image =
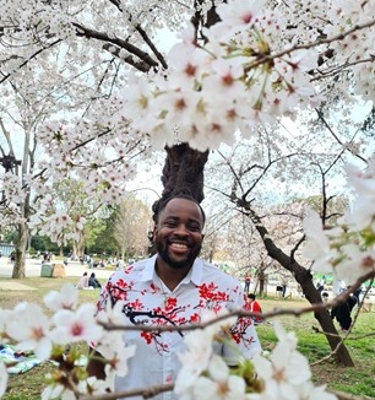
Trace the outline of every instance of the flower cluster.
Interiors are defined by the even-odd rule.
[[[238,356],[236,367],[231,368],[226,364],[225,360],[212,352],[214,340],[224,341],[228,339],[225,336],[225,324],[230,324],[228,320],[221,323],[216,323],[204,329],[191,332],[185,339],[187,351],[180,355],[182,367],[177,379],[174,390],[178,397],[185,400],[211,399],[226,400],[273,400],[301,398],[312,399],[318,395],[323,400],[335,400],[335,396],[325,391],[325,386],[314,386],[311,381],[311,372],[307,359],[296,350],[297,342],[294,333],[286,333],[278,323],[275,324],[275,330],[279,341],[270,355],[262,354],[255,354],[253,360],[249,361]]]
[[[311,381],[311,371],[307,359],[300,354],[297,350],[297,341],[293,332],[287,334],[280,325],[276,322],[275,331],[279,341],[268,359],[256,354],[254,358],[253,363],[260,380],[264,383],[264,389],[259,393],[250,394],[247,398],[250,400],[273,400],[302,399],[313,399],[318,398],[322,400],[333,400],[337,397],[325,391],[325,386],[314,386]]]
[[[336,279],[345,281],[348,285],[354,283],[358,278],[375,272],[375,212],[374,208],[375,194],[375,159],[371,159],[366,171],[362,172],[353,167],[347,167],[348,182],[355,191],[357,201],[353,209],[349,211],[340,219],[334,227],[324,227],[318,214],[313,212],[304,220],[304,229],[307,237],[307,241],[304,251],[305,256],[314,260],[313,269],[323,273],[332,273]]]
[[[45,296],[44,303],[54,314],[50,318],[39,305],[24,302],[20,303],[12,310],[0,310],[0,333],[1,343],[16,342],[16,349],[22,351],[33,351],[40,361],[51,360],[56,364],[58,372],[47,376],[47,385],[42,394],[42,400],[62,398],[67,400],[74,399],[80,394],[104,394],[108,388],[113,388],[113,373],[123,375],[127,374],[127,360],[134,355],[134,346],[125,347],[122,341],[122,333],[118,331],[108,331],[104,330],[101,323],[106,322],[118,323],[121,316],[121,310],[117,307],[107,313],[105,317],[95,317],[95,306],[91,304],[84,304],[78,307],[78,293],[72,284],[64,284],[60,292],[52,291]],[[107,361],[107,378],[105,382],[87,375],[85,363],[79,363],[83,353],[76,351],[70,351],[66,353],[67,346],[80,342],[97,343],[97,349],[101,351]],[[7,373],[5,364],[0,362],[0,395],[5,394],[7,379]]]
[[[197,43],[193,26],[189,26],[181,35],[182,41],[172,48],[168,58],[171,71],[165,80],[154,77],[152,82],[141,79],[133,79],[124,93],[126,101],[126,117],[133,122],[133,128],[142,131],[149,131],[152,126],[151,139],[159,143],[159,136],[163,133],[164,143],[187,142],[193,147],[203,150],[218,147],[221,142],[232,143],[234,136],[234,132],[239,129],[245,137],[259,124],[275,122],[278,116],[292,112],[297,107],[304,107],[316,101],[314,88],[307,73],[316,67],[317,56],[313,50],[303,50],[277,57],[271,57],[271,38],[263,32],[271,33],[264,9],[265,0],[248,1],[236,0],[218,6],[216,11],[222,20],[204,32],[207,42],[204,46]]]
[[[301,110],[318,105],[324,96],[330,96],[320,82],[324,78],[332,88],[330,77],[344,70],[350,65],[358,94],[367,99],[371,98],[371,83],[359,78],[366,70],[366,76],[374,75],[371,52],[375,21],[370,19],[372,1],[349,8],[340,1],[312,7],[310,3],[298,2],[287,7],[280,4],[276,11],[266,0],[245,1],[241,0],[232,0],[217,6],[216,11],[221,21],[203,31],[204,42],[197,41],[194,27],[190,25],[180,35],[181,41],[172,48],[168,57],[169,72],[159,76],[131,79],[123,95],[126,102],[125,117],[131,121],[133,129],[151,133],[151,140],[158,144],[163,143],[189,142],[192,147],[202,150],[217,148],[222,142],[232,144],[235,131],[240,131],[245,138],[251,135],[259,125],[273,124],[279,117],[288,115],[292,116]],[[301,21],[304,8],[311,19],[311,24]],[[323,58],[326,53],[335,55],[332,60]],[[280,36],[280,28],[290,25]],[[360,26],[366,26],[367,30],[355,31]],[[298,17],[291,11],[295,6],[298,11]]]
[[[40,306],[30,303],[20,303],[12,310],[0,310],[0,333],[1,343],[16,342],[18,350],[34,351],[39,360],[53,360],[58,371],[46,376],[46,387],[41,395],[43,400],[62,398],[68,400],[78,398],[82,395],[99,395],[113,389],[113,381],[114,375],[126,376],[128,372],[127,360],[135,354],[135,347],[124,344],[121,330],[105,330],[104,326],[116,325],[120,326],[122,322],[122,305],[119,301],[114,307],[94,317],[94,305],[84,304],[78,307],[77,291],[72,286],[65,284],[60,292],[54,291],[45,295],[44,302],[53,313],[49,318]],[[179,354],[181,368],[174,386],[174,392],[177,398],[188,400],[208,399],[227,400],[264,400],[297,398],[312,399],[319,393],[321,400],[334,400],[336,396],[326,393],[324,387],[316,387],[310,382],[311,376],[308,361],[296,349],[297,342],[293,333],[287,333],[276,323],[275,327],[279,342],[273,351],[269,356],[256,354],[252,361],[243,359],[240,354],[236,355],[237,361],[235,367],[229,367],[225,359],[214,353],[215,342],[229,342],[228,332],[236,317],[230,316],[227,311],[222,315],[207,310],[202,316],[202,322],[206,328],[193,330],[184,337],[186,352]],[[106,381],[87,376],[86,363],[79,363],[83,354],[77,350],[65,351],[67,345],[79,342],[96,343],[96,348],[102,355],[105,363]],[[6,365],[0,362],[0,397],[4,394],[7,386],[7,376]]]

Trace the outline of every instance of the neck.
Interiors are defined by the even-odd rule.
[[[190,266],[179,269],[174,268],[165,263],[160,257],[157,257],[155,266],[156,272],[159,277],[168,288],[169,290],[173,291],[189,272],[192,266]]]

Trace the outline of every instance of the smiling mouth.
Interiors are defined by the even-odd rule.
[[[184,251],[188,249],[188,245],[183,243],[172,243],[168,246],[173,250],[177,250],[179,251],[184,250]]]

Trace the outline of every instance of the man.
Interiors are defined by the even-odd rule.
[[[331,313],[332,319],[336,318],[338,322],[343,333],[348,332],[352,324],[352,320],[351,313],[355,305],[359,304],[359,296],[362,289],[357,289],[353,294],[349,296],[347,300],[332,309]],[[350,286],[347,288],[350,289]]]
[[[198,203],[189,196],[174,196],[160,205],[154,229],[154,244],[157,252],[155,256],[139,262],[113,274],[103,289],[98,304],[99,311],[104,309],[109,301],[112,305],[120,300],[124,301],[124,323],[152,326],[184,326],[199,323],[203,309],[210,309],[216,312],[228,307],[244,307],[245,299],[240,283],[214,266],[198,258],[204,236],[202,232],[205,220],[204,212]],[[134,331],[125,331],[123,338],[126,342],[137,344],[136,353],[129,361],[129,374],[125,377],[116,377],[115,390],[128,390],[175,382],[180,366],[177,353],[184,350],[183,341],[184,332],[173,331],[153,332]],[[236,365],[239,356],[251,357],[254,353],[262,351],[251,318],[242,318],[232,330],[232,336],[238,351],[233,351],[233,345],[228,346],[218,345],[215,351],[222,355],[229,365]],[[103,364],[99,361],[92,361],[88,367],[89,373],[103,378]],[[154,398],[166,400],[175,398],[173,392],[166,392]],[[139,396],[130,398],[134,400],[143,398]]]
[[[251,277],[248,272],[245,275],[245,287],[244,289],[246,295],[250,290],[251,281]]]
[[[91,287],[95,289],[99,289],[103,286],[101,284],[96,277],[96,274],[93,272],[92,272],[89,278],[88,283],[88,287]]]

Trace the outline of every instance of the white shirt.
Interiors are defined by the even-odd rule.
[[[191,325],[193,323],[199,323],[202,309],[211,309],[217,312],[224,308],[242,308],[247,304],[241,285],[238,281],[207,262],[197,258],[188,274],[172,292],[162,282],[156,274],[155,269],[156,256],[127,267],[124,271],[115,272],[104,286],[98,302],[98,310],[104,310],[108,301],[114,304],[119,300],[124,301],[124,324],[133,324],[175,326]],[[124,332],[124,341],[128,344],[137,344],[136,353],[129,361],[129,371],[126,377],[116,377],[115,386],[116,391],[141,388],[174,382],[181,365],[176,354],[184,350],[183,339],[184,332],[145,332],[133,330]],[[228,364],[235,364],[239,354],[250,359],[254,353],[261,351],[261,347],[251,318],[241,318],[232,330],[232,336],[239,352],[235,352],[227,347],[218,344],[215,352],[221,354],[227,360]],[[152,398],[156,400],[173,400],[177,397],[171,392],[167,392]],[[141,396],[126,399],[137,400],[142,400]]]

